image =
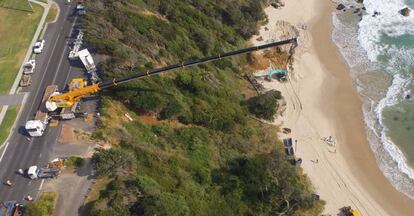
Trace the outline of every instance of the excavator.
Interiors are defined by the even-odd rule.
[[[81,100],[85,96],[97,93],[105,89],[113,87],[133,80],[168,72],[170,72],[177,69],[189,67],[229,57],[260,50],[283,45],[291,44],[296,47],[297,43],[297,38],[293,38],[285,40],[274,42],[258,46],[255,46],[238,50],[228,52],[217,55],[205,57],[199,59],[191,60],[145,71],[144,73],[138,73],[126,76],[121,78],[94,84],[87,86],[86,81],[82,78],[74,78],[69,84],[69,91],[62,93],[57,91],[57,86],[53,85],[46,88],[41,107],[34,119],[27,122],[25,127],[30,136],[42,136],[51,117],[45,113],[55,111],[58,109],[67,109],[72,107]],[[43,105],[46,109],[44,111]]]

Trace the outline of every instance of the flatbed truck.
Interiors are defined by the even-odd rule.
[[[50,120],[51,119],[46,108],[46,104],[48,101],[48,99],[53,93],[57,92],[58,85],[51,85],[46,88],[46,89],[41,102],[40,108],[37,112],[34,119],[32,120],[27,121],[25,125],[25,128],[29,135],[33,137],[42,136],[44,132],[46,129],[46,127]]]

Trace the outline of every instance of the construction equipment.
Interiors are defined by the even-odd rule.
[[[76,104],[85,96],[96,93],[102,90],[137,79],[159,74],[181,68],[189,67],[221,59],[268,48],[292,43],[296,45],[297,41],[296,37],[291,39],[247,48],[216,55],[188,61],[146,71],[147,72],[134,74],[121,78],[94,84],[87,86],[87,81],[82,78],[77,78],[72,80],[69,85],[69,91],[65,93],[61,93],[57,91],[57,86],[48,86],[45,92],[40,110],[39,117],[37,114],[34,120],[28,121],[26,124],[26,129],[30,136],[42,136],[50,119],[53,117],[58,117],[61,119],[70,119],[79,116],[84,116],[84,113],[75,113]],[[86,49],[78,52],[78,56],[88,71],[97,71],[89,52]],[[52,112],[56,112],[53,114],[47,115],[47,111]],[[64,111],[56,114],[59,109]],[[44,118],[40,114],[48,116]],[[44,112],[44,107],[48,110]]]
[[[44,168],[36,166],[30,166],[27,172],[27,176],[31,179],[35,179],[34,180],[38,179],[55,178],[60,174],[61,170],[56,168]]]
[[[72,106],[83,97],[87,95],[96,93],[102,90],[122,84],[130,81],[136,79],[159,74],[181,68],[189,67],[208,62],[218,60],[224,58],[251,52],[268,48],[292,43],[294,44],[298,43],[296,38],[292,38],[287,40],[275,42],[258,46],[251,47],[221,54],[188,61],[150,70],[143,73],[139,73],[130,75],[119,79],[116,79],[95,84],[64,93],[57,92],[51,95],[51,96],[46,104],[46,106],[49,111],[53,111],[59,108],[71,107]]]
[[[361,216],[361,215],[358,211],[354,210],[349,206],[346,206],[340,209],[342,214],[345,216]]]
[[[36,114],[34,120],[30,120],[26,122],[25,127],[26,130],[30,136],[42,136],[46,128],[46,125],[49,123],[50,117],[46,108],[46,104],[48,100],[49,97],[57,91],[58,86],[56,85],[52,85],[47,87],[43,96],[42,101],[40,108]]]
[[[27,171],[27,176],[31,179],[37,179],[54,178],[58,177],[64,167],[64,160],[59,158],[55,158],[46,165],[48,166],[43,167],[35,166],[31,166]]]

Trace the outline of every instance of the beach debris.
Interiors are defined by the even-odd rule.
[[[333,136],[330,136],[326,137],[322,137],[321,140],[325,142],[329,145],[331,146],[335,146],[336,145],[336,141],[335,138],[331,137]]]
[[[264,86],[257,81],[252,75],[247,75],[247,74],[243,76],[249,81],[249,82],[256,91],[259,94],[265,90]]]
[[[399,11],[400,14],[406,17],[408,17],[410,15],[410,11],[412,11],[407,7],[404,8]]]
[[[289,128],[282,128],[282,133],[286,134],[290,134],[291,133],[291,129]]]
[[[124,114],[124,115],[128,120],[133,121],[133,120],[129,114],[127,113]]]
[[[346,8],[344,4],[340,3],[342,4],[340,4],[335,8],[338,10],[342,10]]]
[[[259,37],[255,40],[259,41],[263,41],[264,40],[262,36]]]
[[[265,27],[264,30],[267,31],[269,30],[268,27]]]

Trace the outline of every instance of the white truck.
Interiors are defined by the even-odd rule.
[[[28,75],[28,74],[32,74],[34,73],[36,64],[34,59],[30,60],[23,65],[23,74]]]
[[[42,102],[40,106],[40,108],[36,114],[34,120],[30,120],[26,122],[25,127],[25,128],[29,135],[33,137],[42,136],[50,119],[50,115],[49,117],[46,107],[46,105],[47,101],[51,95],[57,91],[58,86],[56,85],[51,85],[47,87],[43,96]]]
[[[43,50],[45,44],[45,40],[40,40],[38,41],[34,44],[33,51],[35,54],[40,54]]]
[[[36,166],[30,166],[27,172],[27,176],[31,179],[35,180],[37,179],[54,178],[58,177],[61,171],[60,169],[54,168],[44,168]]]

